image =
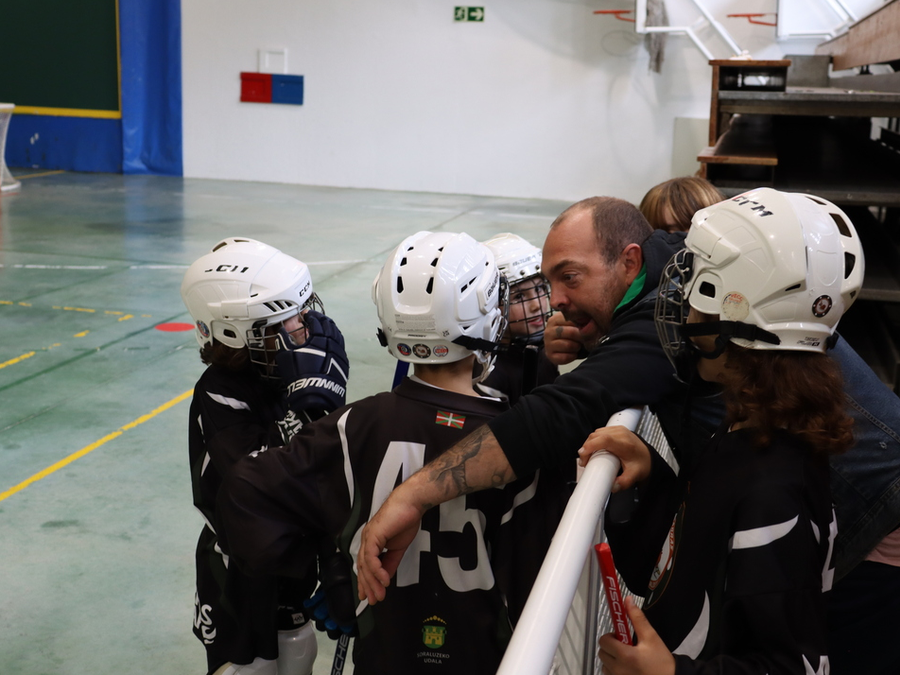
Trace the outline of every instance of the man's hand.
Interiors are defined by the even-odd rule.
[[[409,484],[417,477],[413,476],[394,490],[378,511],[369,521],[363,530],[357,560],[358,596],[360,600],[366,599],[370,605],[384,599],[386,590],[399,565],[403,555],[418,532],[424,508],[420,508],[407,498],[414,496],[414,488]]]
[[[622,465],[622,473],[617,477],[612,489],[614,493],[627,488],[647,478],[650,474],[652,463],[650,449],[642,439],[624,427],[620,426],[602,427],[592,432],[578,452],[580,465],[585,466],[593,452],[606,451],[618,458]]]
[[[621,643],[613,632],[599,638],[599,657],[603,665],[603,675],[675,675],[675,659],[640,609],[636,606],[631,598],[626,598],[626,608],[637,637],[637,644],[632,646]]]
[[[581,340],[581,333],[577,325],[566,320],[562,313],[557,312],[551,315],[546,325],[544,333],[544,346],[545,354],[549,361],[557,366],[566,365],[580,358],[580,354],[585,347]]]

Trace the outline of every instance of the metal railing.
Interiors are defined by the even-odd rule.
[[[611,630],[609,611],[602,596],[593,545],[603,540],[602,526],[603,513],[620,466],[619,459],[605,451],[593,454],[581,476],[569,502],[497,673],[501,675],[546,675],[553,672],[562,675],[592,675],[600,669],[595,653],[598,636]],[[623,426],[638,433],[672,463],[665,438],[655,418],[649,411],[635,408],[622,411],[610,417],[607,426]]]

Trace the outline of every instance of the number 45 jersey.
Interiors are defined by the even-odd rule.
[[[257,453],[238,462],[218,500],[227,533],[227,552],[251,570],[284,575],[302,567],[314,553],[313,538],[328,535],[352,561],[354,596],[356,561],[362,528],[397,484],[508,407],[503,401],[449,392],[408,377],[395,390],[358,401],[304,427],[288,446]],[[531,476],[504,487],[462,496],[425,512],[420,530],[404,557],[384,601],[366,609],[357,617],[360,634],[354,645],[354,670],[360,675],[371,673],[461,673],[475,675],[496,672],[511,631],[490,552],[502,525],[511,521],[515,495],[532,482]]]

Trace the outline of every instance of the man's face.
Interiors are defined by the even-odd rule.
[[[566,319],[579,327],[584,345],[589,351],[608,333],[615,308],[624,296],[628,288],[625,267],[618,262],[608,265],[604,260],[598,245],[592,223],[591,214],[587,209],[574,212],[549,232],[544,244],[541,271],[551,284],[550,305],[555,309],[561,311]]]

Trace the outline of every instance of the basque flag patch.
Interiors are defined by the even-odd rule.
[[[463,415],[455,414],[445,411],[438,410],[435,421],[436,424],[455,428],[462,429],[464,425],[466,417]]]

